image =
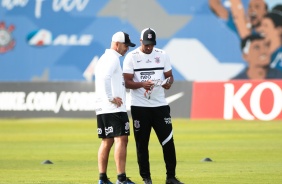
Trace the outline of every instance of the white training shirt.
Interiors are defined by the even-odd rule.
[[[122,55],[112,49],[106,49],[104,54],[100,58],[97,63],[95,70],[95,78],[96,100],[95,104],[96,108],[96,115],[108,113],[122,112],[126,112],[126,92],[123,75],[121,67],[119,57]],[[118,108],[115,103],[110,102],[114,97],[118,97],[122,98],[123,104]]]
[[[140,51],[140,48],[136,48],[136,49],[128,53],[125,58],[123,64],[123,73],[134,74],[133,81],[140,82],[150,80],[159,80],[163,81],[165,78],[164,73],[172,69],[168,55],[162,50],[157,48],[154,48],[151,54],[146,54]],[[150,99],[146,98],[144,94],[146,90],[143,88],[134,89],[130,89],[131,97],[131,105],[135,106],[148,107],[155,107],[162,106],[167,104],[165,97],[164,89],[160,86],[155,86],[152,91]]]

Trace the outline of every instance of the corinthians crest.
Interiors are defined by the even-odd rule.
[[[140,129],[140,121],[138,120],[134,120],[134,127],[138,129],[139,127]]]
[[[156,63],[160,63],[160,57],[156,57],[155,60]]]
[[[4,53],[14,48],[15,44],[15,42],[13,38],[12,37],[11,33],[14,29],[15,27],[12,25],[10,25],[7,29],[5,24],[4,22],[0,22],[0,54],[3,53]]]

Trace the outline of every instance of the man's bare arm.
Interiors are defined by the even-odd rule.
[[[231,11],[235,25],[236,25],[236,27],[241,39],[245,38],[247,36],[251,33],[250,28],[247,27],[247,22],[244,8],[242,3],[241,0],[230,0],[231,4]]]
[[[209,0],[209,5],[211,10],[220,18],[226,20],[228,19],[228,12],[223,5],[222,6],[221,0]]]
[[[151,81],[138,82],[134,82],[133,80],[134,74],[123,73],[125,74],[123,74],[125,82],[125,87],[129,89],[134,89],[143,88],[147,90],[150,90],[150,87],[155,84]]]

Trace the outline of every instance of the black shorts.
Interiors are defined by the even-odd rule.
[[[101,138],[111,138],[124,135],[130,135],[130,127],[129,120],[127,112],[119,112],[115,113],[110,113],[97,115],[97,129],[98,137]]]

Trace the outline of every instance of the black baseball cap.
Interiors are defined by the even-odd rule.
[[[142,43],[145,45],[156,45],[156,34],[154,30],[150,28],[145,28],[147,29],[142,30],[141,35]]]
[[[134,47],[137,45],[131,42],[128,34],[124,32],[119,31],[121,32],[116,32],[112,37],[112,42],[116,42],[123,43],[128,46],[133,47]]]

